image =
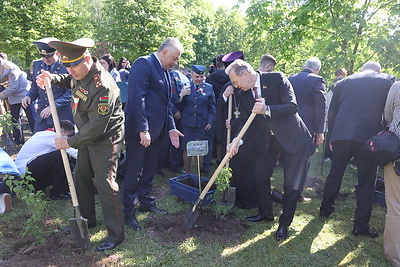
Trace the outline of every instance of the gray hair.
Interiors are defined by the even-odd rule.
[[[182,54],[184,50],[183,46],[178,39],[173,37],[170,37],[165,40],[164,41],[159,47],[157,51],[157,52],[161,52],[165,49],[172,47],[178,50],[179,50]]]
[[[373,61],[370,61],[366,62],[363,66],[361,71],[371,70],[379,73],[381,72],[381,66],[379,62]]]
[[[321,68],[321,61],[316,57],[312,57],[306,60],[304,69],[308,69],[314,72],[318,72]]]
[[[242,77],[245,71],[246,71],[249,73],[255,73],[254,68],[248,63],[240,59],[237,59],[227,67],[225,71],[228,76],[232,71],[238,76]]]

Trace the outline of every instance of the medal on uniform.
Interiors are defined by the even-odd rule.
[[[74,96],[73,101],[72,111],[73,115],[75,115],[77,111],[79,99],[80,99],[78,96]]]

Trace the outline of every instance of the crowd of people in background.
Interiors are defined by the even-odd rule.
[[[168,211],[158,208],[152,194],[153,178],[156,173],[163,175],[162,169],[167,168],[180,174],[193,172],[186,145],[191,141],[204,140],[208,141],[208,153],[201,161],[201,172],[211,172],[211,165],[220,162],[226,152],[234,155],[230,162],[232,173],[231,185],[237,187],[236,206],[245,209],[257,208],[258,213],[245,219],[250,222],[272,221],[276,218],[272,206],[271,189],[271,177],[277,165],[281,165],[284,173],[283,190],[281,197],[282,211],[274,238],[278,241],[288,238],[288,229],[294,217],[298,201],[311,201],[302,194],[312,156],[318,146],[324,144],[324,160],[333,162],[325,184],[319,217],[329,217],[335,210],[335,199],[339,192],[346,166],[353,157],[358,170],[357,204],[354,214],[353,235],[375,238],[379,233],[369,227],[378,166],[368,161],[362,144],[382,129],[382,114],[385,119],[386,127],[400,136],[398,111],[400,107],[399,84],[392,75],[382,73],[380,63],[373,61],[366,62],[360,72],[347,76],[347,71],[340,66],[330,87],[319,74],[323,64],[317,57],[306,58],[303,71],[288,76],[274,69],[279,62],[269,53],[262,56],[257,71],[246,61],[242,51],[216,55],[211,66],[194,64],[189,68],[179,68],[179,58],[185,50],[177,38],[167,38],[153,54],[136,59],[131,67],[127,58],[122,57],[117,64],[111,54],[105,54],[99,59],[91,56],[88,49],[95,45],[91,39],[83,38],[70,43],[51,38],[44,38],[35,42],[41,58],[32,62],[30,82],[18,66],[9,61],[4,53],[0,53],[0,82],[4,85],[0,93],[0,99],[8,101],[13,122],[21,124],[21,108],[25,112],[33,135],[25,145],[22,127],[14,127],[13,136],[16,143],[23,145],[16,161],[21,175],[27,167],[37,180],[34,185],[38,191],[52,184],[51,199],[70,198],[65,176],[56,176],[64,172],[58,149],[69,149],[72,157],[77,159],[75,171],[76,185],[83,216],[88,219],[89,227],[96,226],[93,176],[100,198],[109,237],[97,249],[101,251],[114,248],[124,240],[124,224],[137,232],[142,229],[136,218],[137,211],[168,214]],[[385,254],[394,265],[400,265],[400,231],[398,222],[400,218],[400,180],[391,163],[385,167],[386,200],[388,209],[384,238]],[[56,138],[55,144],[48,138],[54,136],[54,126],[47,96],[43,89],[45,77],[51,79],[58,115],[64,122],[64,136]],[[258,114],[236,149],[230,145],[232,140],[241,129],[251,113]],[[124,149],[125,160],[123,176],[124,189],[121,193],[115,180],[120,154]],[[9,192],[0,192],[2,203],[10,203]],[[53,165],[43,172],[50,157]],[[10,210],[10,204],[3,204],[3,212]],[[123,89],[128,96],[122,101]],[[73,134],[74,124],[78,131]]]

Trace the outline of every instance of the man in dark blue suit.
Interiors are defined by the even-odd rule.
[[[30,90],[24,98],[23,98],[21,103],[24,108],[26,108],[37,99],[38,101],[38,108],[35,115],[35,124],[34,131],[36,132],[45,130],[54,127],[46,91],[39,88],[36,83],[37,76],[41,74],[41,69],[46,70],[53,74],[64,74],[68,73],[66,68],[62,64],[56,50],[47,44],[51,41],[56,41],[56,38],[44,38],[33,42],[37,45],[41,59],[32,62],[32,84]],[[71,102],[72,98],[70,89],[62,88],[52,85],[52,89],[58,115],[60,120],[68,120],[73,122],[73,116],[71,106]]]
[[[310,156],[314,153],[317,146],[323,143],[324,137],[325,105],[326,105],[325,92],[326,88],[324,78],[318,75],[321,65],[321,61],[315,57],[311,57],[306,62],[304,68],[301,72],[294,75],[289,78],[296,96],[299,114],[303,121],[306,125],[312,136],[313,140],[312,148]],[[301,195],[298,201],[309,201],[310,199]]]
[[[154,197],[150,195],[152,189],[153,177],[157,167],[160,144],[165,135],[169,134],[169,137],[173,146],[179,147],[179,138],[182,134],[176,130],[172,112],[171,95],[171,80],[169,72],[173,66],[177,64],[184,48],[177,38],[167,38],[160,46],[156,52],[148,56],[141,57],[136,60],[132,66],[129,77],[129,87],[127,104],[125,108],[126,144],[127,167],[124,184],[124,194],[123,199],[125,219],[126,224],[135,230],[141,230],[135,216],[136,210],[134,202],[136,196],[140,203],[139,211],[147,211],[158,213],[167,214],[167,212],[157,208]]]
[[[252,111],[258,114],[244,136],[241,148],[242,157],[251,160],[252,166],[249,170],[253,171],[256,183],[255,190],[259,214],[246,218],[247,221],[254,222],[266,220],[274,220],[271,201],[270,178],[279,152],[283,154],[284,163],[284,193],[282,203],[283,212],[279,220],[279,226],[274,238],[279,241],[287,238],[287,229],[293,220],[298,198],[302,191],[307,171],[306,167],[308,163],[311,144],[311,136],[307,128],[298,114],[296,100],[291,84],[282,72],[258,73],[247,63],[239,59],[233,62],[226,70],[234,86],[242,91],[236,94],[238,102],[240,102],[240,116],[238,120],[242,120],[242,126]]]
[[[369,221],[371,216],[375,185],[377,174],[377,165],[372,163],[367,160],[366,153],[363,147],[365,142],[381,130],[381,126],[382,116],[388,92],[394,80],[393,76],[382,73],[380,63],[371,61],[364,64],[361,72],[349,76],[338,83],[334,91],[328,114],[329,140],[331,144],[332,154],[332,165],[324,186],[323,199],[320,208],[320,217],[327,217],[335,211],[335,200],[339,192],[346,167],[353,155],[357,165],[358,172],[357,205],[354,217],[353,235],[364,235],[373,238],[378,236],[377,232],[369,229]]]

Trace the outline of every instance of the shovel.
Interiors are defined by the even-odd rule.
[[[217,177],[226,163],[230,158],[232,152],[228,152],[224,157],[217,168],[204,189],[203,190],[199,197],[196,201],[193,206],[186,215],[183,222],[183,230],[186,231],[195,223],[199,214],[196,210],[198,205],[199,205],[206,195]],[[231,150],[236,147],[243,136],[247,130],[257,114],[252,112],[245,124],[241,130],[233,143],[232,142]]]
[[[225,206],[230,209],[235,205],[236,191],[236,187],[227,187],[222,193],[222,197],[218,200],[219,204]],[[232,100],[233,96],[231,94],[228,99],[228,120],[232,120]],[[227,143],[228,145],[231,141],[231,128],[227,128]],[[226,168],[229,168],[229,161],[227,161],[225,165]]]
[[[69,188],[71,195],[72,202],[75,209],[75,218],[70,218],[69,221],[71,229],[71,233],[74,241],[77,247],[81,248],[86,249],[90,247],[89,231],[88,230],[87,219],[83,218],[81,215],[75,187],[67,154],[65,149],[60,149],[61,154],[68,182]],[[61,129],[57,111],[56,108],[53,94],[49,78],[45,78],[45,86],[53,120],[56,132],[58,137],[61,137]]]

